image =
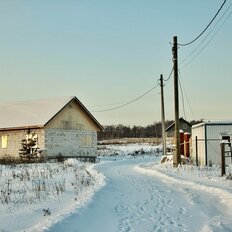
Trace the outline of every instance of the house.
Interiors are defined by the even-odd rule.
[[[181,117],[180,119],[179,117],[179,129],[183,131],[184,133],[186,132],[191,134],[191,129],[192,125],[187,121],[185,120]],[[174,138],[175,136],[175,122],[173,122],[170,126],[166,128],[165,133],[166,131],[167,137],[171,138],[169,137]]]
[[[29,134],[37,141],[36,146],[43,150],[42,154],[48,157],[65,156],[69,157],[82,156],[96,156],[97,150],[97,131],[101,131],[103,128],[101,125],[87,109],[76,97],[62,97],[58,98],[54,98],[38,100],[0,104],[0,157],[19,157],[19,150],[22,149],[22,140],[28,139]]]
[[[190,153],[190,141],[191,129],[192,125],[181,117],[180,119],[179,117],[179,128],[181,132],[180,133],[180,154],[189,157]],[[173,122],[170,126],[166,128],[165,133],[166,131],[166,139],[168,145],[169,143],[169,149],[167,150],[171,150],[171,151],[175,149],[175,122]]]
[[[232,121],[206,121],[192,126],[192,150],[191,159],[196,162],[197,159],[199,165],[221,164],[221,150],[220,145],[222,141],[222,140],[226,140],[230,143],[232,132]],[[226,159],[226,163],[231,163],[231,157],[227,157]],[[230,146],[225,149],[230,150]],[[227,154],[231,156],[231,153]]]

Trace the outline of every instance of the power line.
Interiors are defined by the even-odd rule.
[[[198,45],[184,60],[182,60],[180,64],[182,64],[192,56],[206,40],[209,36],[214,30],[219,23],[224,17],[230,8],[231,8],[232,4],[232,2],[229,6],[217,22],[214,26],[201,42]],[[192,58],[189,62],[182,66],[183,68],[190,64],[208,45],[220,30],[227,20],[228,20],[232,13],[232,10],[227,16],[226,18],[222,23],[218,29],[213,35],[202,49]]]
[[[183,92],[185,96],[190,110],[193,118],[195,120],[196,119],[191,106],[189,102],[188,97],[184,88],[183,86]],[[180,82],[181,80],[181,74],[179,68],[178,70],[180,79],[179,77]]]
[[[105,107],[113,106],[121,104],[124,104],[129,101],[121,101],[119,102],[112,103],[106,104],[96,105],[92,106],[92,108],[96,108]]]
[[[157,84],[157,85],[153,87],[147,91],[143,94],[136,98],[128,102],[123,104],[116,107],[114,107],[102,110],[94,111],[91,112],[103,112],[115,110],[126,106],[142,98],[150,92],[159,86],[159,84]]]
[[[230,13],[220,26],[218,29],[212,36],[209,40],[201,49],[190,61],[183,66],[181,67],[184,68],[190,64],[194,60],[199,56],[210,43],[214,38],[216,35],[221,29],[224,24],[232,14],[232,10]]]
[[[155,96],[160,95],[160,92],[153,94],[146,96],[145,96],[142,98],[141,99],[149,98]]]
[[[202,32],[194,39],[191,41],[187,43],[182,44],[178,43],[179,46],[185,46],[189,45],[193,43],[201,37],[209,27],[215,19],[223,7],[227,0],[224,0],[224,1],[221,6],[216,13],[212,19]]]
[[[93,108],[97,108],[113,106],[124,104],[128,102],[129,101],[121,101],[119,102],[118,102],[106,104],[97,105],[91,106]],[[146,96],[143,97],[140,99],[144,99],[152,97],[158,95],[160,95],[160,92],[157,93],[156,93]]]
[[[167,82],[171,77],[171,76],[173,72],[173,67],[167,79],[162,79]]]
[[[179,77],[178,81],[179,79],[179,84],[181,92],[182,100],[183,111],[185,120],[187,120],[186,116],[185,105],[184,100],[183,91],[180,79]]]

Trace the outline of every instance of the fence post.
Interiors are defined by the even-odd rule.
[[[197,136],[195,137],[196,145],[195,143],[196,147],[196,166],[198,166],[198,141]]]
[[[222,142],[220,145],[221,145],[221,176],[224,176],[226,174],[225,165],[225,143]]]

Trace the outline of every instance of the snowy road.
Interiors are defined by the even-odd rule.
[[[225,204],[221,203],[217,194],[214,195],[207,191],[207,188],[199,189],[194,185],[186,185],[183,183],[170,180],[158,175],[149,175],[145,173],[138,172],[135,168],[135,166],[147,160],[137,159],[121,160],[97,164],[96,169],[104,174],[107,179],[107,184],[95,194],[90,203],[65,219],[51,227],[49,231],[56,232],[62,231],[89,232],[133,232],[170,231],[232,231],[231,210]]]

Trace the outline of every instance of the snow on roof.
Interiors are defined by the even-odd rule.
[[[209,121],[204,121],[199,123],[192,126],[193,129],[206,125],[212,125],[216,126],[221,125],[232,125],[232,121],[226,120],[222,121],[224,120],[207,120]]]
[[[69,96],[67,97],[61,97],[45,99],[25,101],[12,102],[8,103],[0,103],[0,129],[12,128],[29,127],[35,126],[38,127],[42,127],[54,116],[67,104],[76,97],[73,96]]]

